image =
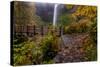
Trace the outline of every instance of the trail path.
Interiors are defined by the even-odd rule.
[[[85,54],[82,48],[82,46],[85,44],[83,44],[85,39],[89,36],[88,35],[87,33],[82,33],[78,34],[69,34],[61,36],[61,42],[64,44],[61,44],[61,49],[58,53],[54,59],[55,63],[59,63],[72,62],[78,62],[85,61],[84,58]]]

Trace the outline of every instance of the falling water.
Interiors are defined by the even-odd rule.
[[[53,26],[57,25],[56,24],[57,18],[57,8],[58,4],[55,4],[54,6],[54,10],[53,21]]]

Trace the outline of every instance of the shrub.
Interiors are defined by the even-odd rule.
[[[64,14],[60,16],[59,23],[60,21],[59,25],[64,26],[66,26],[70,24],[74,21],[75,21],[71,14]]]
[[[13,52],[14,52],[13,56],[14,60],[14,65],[19,65],[32,64],[32,50],[34,46],[34,43],[32,42],[27,42],[29,41],[25,42],[15,45],[14,43],[13,48]]]
[[[93,19],[93,20],[90,30],[90,35],[94,42],[97,43],[97,19]]]
[[[70,25],[65,27],[65,33],[71,33],[69,34],[74,33],[83,33],[81,32],[85,33],[83,32],[89,32],[91,26],[92,25],[88,23],[90,22],[84,21],[85,22],[81,21],[80,22],[76,23],[78,22],[74,22],[70,24]]]
[[[58,46],[56,42],[56,40],[54,36],[49,34],[50,35],[45,36],[42,41],[41,44],[41,48],[43,52],[43,61],[49,62],[48,61],[54,58],[58,50]]]
[[[83,58],[87,61],[96,61],[97,59],[97,46],[91,38],[92,37],[89,37],[85,40],[83,48],[85,52],[85,57]]]
[[[51,64],[55,62],[52,60],[48,60],[50,61],[43,61],[43,64]]]
[[[14,39],[13,43],[15,44],[19,44],[24,42],[28,40],[28,37],[21,37]]]
[[[91,26],[89,33],[90,34],[90,38],[88,38],[88,39],[84,44],[84,48],[86,52],[86,56],[85,59],[89,61],[96,61],[97,59],[97,21],[98,20],[94,19]]]
[[[41,63],[41,57],[42,59],[41,55],[42,57],[42,52],[39,47],[36,46],[35,42],[31,41],[33,42],[28,41],[15,45],[13,45],[13,50],[14,48],[13,52],[14,52],[13,56],[14,60],[14,65],[22,65],[33,64],[37,64]]]

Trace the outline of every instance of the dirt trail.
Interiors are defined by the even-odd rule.
[[[54,59],[55,64],[56,63],[60,63],[71,62],[80,62],[85,61],[84,58],[85,54],[82,47],[84,44],[83,44],[85,39],[89,36],[88,35],[87,33],[82,33],[78,34],[69,34],[61,36],[61,42],[64,44],[61,44],[61,49],[58,53]]]

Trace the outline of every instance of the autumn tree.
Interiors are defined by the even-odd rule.
[[[13,15],[14,19],[14,23],[16,24],[25,25],[29,24],[30,25],[35,25],[39,23],[40,23],[40,20],[42,22],[40,17],[36,15],[35,3],[29,2],[21,2],[18,1],[14,2],[14,17]]]
[[[96,16],[97,18],[97,7],[95,6],[87,6],[81,5],[83,6],[78,6],[78,7],[74,13],[72,15],[77,19],[75,20],[80,20],[84,18],[87,18],[91,20],[95,18]]]

